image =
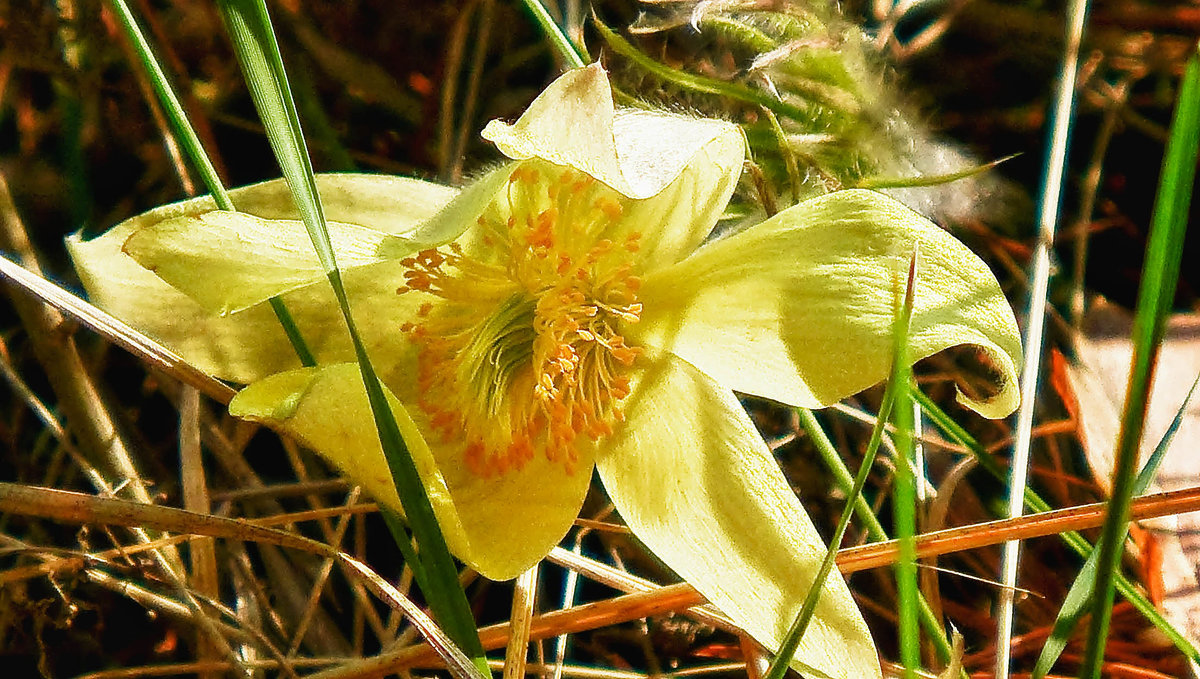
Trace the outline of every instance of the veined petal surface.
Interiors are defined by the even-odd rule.
[[[681,359],[669,356],[651,361],[635,382],[633,394],[626,403],[626,422],[596,458],[599,472],[611,499],[636,536],[673,569],[765,646],[776,649],[796,616],[827,549],[766,446],[733,394]],[[865,624],[842,578],[835,571],[826,582],[812,623],[802,639],[793,664],[808,676],[829,676],[838,679],[863,679],[881,676],[876,652]]]
[[[379,502],[399,511],[400,503],[379,438],[358,365],[353,363],[340,363],[279,373],[254,383],[240,391],[230,403],[229,410],[233,416],[261,423],[287,434],[319,453],[366,490]],[[448,544],[453,548],[462,549],[465,537],[447,487],[430,450],[405,408],[385,385],[384,390],[395,419],[424,484]]]
[[[591,452],[571,474],[539,454],[522,467],[497,476],[483,478],[471,472],[464,463],[462,447],[422,436],[429,429],[417,407],[407,408],[388,390],[388,398],[430,498],[451,551],[482,574],[494,580],[512,579],[538,561],[565,535],[579,511],[590,480]],[[376,500],[400,512],[401,508],[378,437],[358,365],[347,363],[285,372],[255,383],[241,391],[229,406],[232,415],[261,422],[294,437],[326,458],[351,479],[365,487]]]
[[[967,406],[988,417],[1002,417],[1016,409],[1020,339],[1014,316],[994,276],[983,262],[952,236],[892,199],[870,191],[852,190],[829,194],[797,205],[746,231],[709,245],[675,266],[649,274],[640,294],[645,306],[641,321],[625,330],[635,341],[674,352],[730,388],[795,405],[822,407],[884,380],[890,369],[893,319],[903,294],[910,258],[919,245],[915,303],[909,336],[909,355],[912,362],[959,344],[978,347],[993,369],[996,393],[987,398],[959,397]]]
[[[221,315],[244,310],[280,294],[326,279],[304,224],[296,220],[266,220],[244,212],[214,211],[206,213],[170,219],[135,230],[121,248],[139,264],[197,302],[208,311]],[[327,230],[340,268],[347,269],[383,261],[378,252],[382,243],[398,237],[352,224],[328,221]]]
[[[707,236],[726,205],[740,175],[745,155],[745,140],[739,127],[726,121],[688,117],[664,112],[614,109],[608,77],[598,64],[567,72],[549,86],[514,124],[492,121],[482,133],[508,156],[520,160],[536,158],[582,171],[638,203],[622,218],[628,230],[638,230],[643,238],[642,258],[650,269],[671,264],[692,251]]]
[[[407,177],[359,173],[324,173],[315,176],[326,217],[331,220],[361,225],[386,233],[399,234],[414,228],[417,224],[438,212],[459,190],[450,187]],[[228,193],[237,210],[266,219],[300,219],[287,184],[282,178],[231,189]],[[205,195],[155,208],[123,223],[133,222],[140,226],[182,216],[200,214],[219,209],[211,196]]]
[[[594,447],[581,447],[579,462],[568,471],[561,462],[552,461],[540,452],[518,469],[511,469],[497,476],[484,477],[472,472],[464,460],[465,453],[462,445],[448,445],[431,438],[430,444],[453,500],[467,538],[466,550],[455,554],[487,578],[499,581],[515,578],[541,560],[564,538],[580,511],[591,481]]]
[[[128,220],[96,238],[85,241],[76,234],[67,240],[68,250],[92,302],[179,353],[185,359],[219,378],[246,383],[299,365],[287,339],[272,311],[263,304],[224,318],[215,315],[135,261],[121,249],[134,232],[166,220],[206,213],[216,209],[212,199],[207,196],[157,208]],[[457,190],[416,180],[370,175],[317,175],[317,180],[329,219],[360,224],[360,219],[381,232],[404,233],[441,210]],[[392,353],[382,350],[399,325],[412,316],[414,302],[401,296],[376,294],[381,290],[394,290],[403,282],[401,269],[388,262],[349,270],[343,276],[361,327],[374,359],[387,361]],[[353,353],[335,301],[326,284],[320,282],[283,296],[311,349],[321,362],[352,361]],[[230,191],[237,207],[264,219],[296,219],[296,214],[283,179]],[[388,367],[376,365],[383,374]]]

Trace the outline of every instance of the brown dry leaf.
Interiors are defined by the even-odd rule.
[[[1077,338],[1078,362],[1068,367],[1068,375],[1078,404],[1085,454],[1099,485],[1110,492],[1120,412],[1124,401],[1132,351],[1130,339],[1134,318],[1129,311],[1099,299],[1085,317],[1082,336]],[[1165,616],[1195,643],[1200,635],[1200,511],[1143,522],[1157,538],[1162,554],[1163,606]],[[1200,314],[1175,314],[1169,321],[1155,376],[1139,458],[1144,463],[1163,437],[1200,372]],[[1193,398],[1161,465],[1152,490],[1172,490],[1200,486],[1200,398]]]

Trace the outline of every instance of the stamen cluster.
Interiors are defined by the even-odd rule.
[[[474,232],[458,242],[402,260],[406,284],[398,293],[425,293],[435,298],[420,307],[419,320],[402,328],[418,346],[419,407],[445,444],[465,440],[464,459],[474,472],[488,477],[521,467],[540,453],[572,470],[582,447],[612,434],[614,424],[623,420],[620,402],[631,393],[627,371],[642,350],[627,345],[620,331],[623,324],[638,322],[642,310],[632,256],[639,248],[640,233],[620,231],[623,196],[583,173],[544,163],[525,163],[512,172],[506,190],[481,216]]]

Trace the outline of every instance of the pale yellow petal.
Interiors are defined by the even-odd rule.
[[[519,160],[537,158],[586,173],[634,201],[627,207],[616,233],[636,231],[642,235],[642,257],[648,271],[677,261],[692,251],[708,235],[732,194],[744,162],[745,144],[741,129],[727,121],[691,117],[664,112],[614,109],[608,78],[599,64],[567,72],[548,87],[513,125],[493,120],[482,133],[505,154]]]
[[[300,365],[272,311],[263,304],[226,318],[216,316],[123,253],[122,246],[136,230],[165,220],[199,214],[216,209],[210,198],[206,197],[161,207],[123,222],[99,237],[85,241],[76,234],[66,244],[91,301],[176,351],[191,363],[223,379],[246,383]],[[330,219],[369,219],[376,230],[403,233],[442,209],[456,190],[415,180],[369,175],[318,175],[317,179]],[[403,281],[401,267],[389,262],[348,270],[344,278],[360,328],[381,373],[389,373],[391,362],[404,358],[386,350],[403,322],[412,317],[417,299],[393,294]],[[321,362],[353,360],[353,353],[335,301],[326,284],[320,283],[283,296],[309,346]],[[263,218],[295,219],[290,196],[282,179],[231,191],[235,203]]]
[[[613,104],[610,83],[599,63],[566,72],[547,87],[516,122],[511,124],[496,120],[489,123],[481,134],[512,159],[523,160],[536,157],[585,172],[631,198],[646,198],[660,192],[698,151],[714,139],[724,136],[742,137],[734,124],[714,119],[692,118],[651,111],[617,111]]]
[[[717,137],[696,152],[688,163],[663,190],[648,199],[630,202],[622,215],[620,231],[640,233],[641,250],[635,254],[643,272],[651,272],[679,261],[694,252],[710,233],[725,209],[736,187],[744,161],[744,142],[739,134]]]
[[[572,473],[539,455],[518,470],[486,478],[471,473],[464,462],[461,443],[422,437],[423,420],[417,407],[405,408],[389,391],[389,399],[431,499],[448,543],[455,555],[487,577],[498,580],[509,579],[528,569],[561,540],[577,515],[589,483],[592,466],[591,451],[581,451],[583,457]],[[363,485],[376,500],[400,511],[400,505],[381,448],[359,371],[356,364],[338,364],[274,375],[243,389],[229,406],[233,415],[265,423],[298,439],[322,455],[355,482]]]
[[[469,550],[457,555],[486,577],[495,580],[508,580],[522,573],[539,561],[562,540],[578,515],[590,484],[594,450],[581,445],[580,461],[570,470],[539,452],[521,468],[486,478],[473,473],[464,463],[463,445],[432,442],[431,446],[442,471],[469,540]]]
[[[1013,313],[993,274],[977,256],[945,231],[890,198],[867,190],[837,192],[797,205],[744,232],[706,246],[689,259],[649,275],[640,294],[645,309],[640,323],[626,327],[626,334],[637,342],[673,351],[729,388],[790,404],[817,407],[828,405],[885,379],[890,369],[893,318],[914,248],[919,245],[916,297],[909,339],[909,356],[915,361],[956,345],[975,346],[991,368],[995,393],[977,398],[960,397],[965,404],[988,417],[1002,417],[1016,409],[1020,339]]]
[[[303,222],[295,220],[266,220],[244,212],[216,211],[166,220],[134,230],[121,249],[139,264],[213,313],[223,315],[240,311],[300,287],[324,281],[326,277]],[[380,245],[395,236],[352,224],[328,221],[327,228],[338,265],[343,270],[383,261],[379,254]]]
[[[458,191],[454,188],[406,177],[357,173],[328,173],[315,175],[326,216],[329,220],[363,225],[385,233],[401,233],[412,229],[416,224],[441,210]],[[229,195],[236,209],[266,219],[299,219],[289,188],[282,178],[231,189]],[[200,214],[219,209],[211,197],[206,195],[155,208],[132,219],[140,226],[180,216]]]
[[[775,650],[797,614],[827,549],[770,453],[732,393],[680,359],[670,356],[655,360],[635,379],[634,392],[626,401],[626,422],[600,452],[596,462],[604,485],[620,513],[635,534],[650,550],[765,646]],[[839,679],[863,679],[881,676],[871,637],[844,581],[835,571],[825,584],[814,619],[801,642],[793,664],[803,672],[810,668]]]
[[[309,368],[303,368],[270,376],[243,389],[230,403],[230,414],[264,424],[287,434],[319,453],[367,491],[379,502],[400,511],[400,504],[387,462],[384,457],[358,365],[349,362]],[[399,428],[424,484],[449,546],[456,551],[463,551],[466,539],[448,490],[430,450],[407,411],[393,395],[384,388]]]

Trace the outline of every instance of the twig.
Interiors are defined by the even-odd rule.
[[[72,337],[64,332],[65,320],[53,306],[40,303],[10,289],[10,297],[29,335],[36,355],[47,375],[66,417],[68,427],[78,436],[81,452],[112,477],[127,481],[132,497],[148,505],[152,500],[134,463],[131,451],[117,430],[113,418],[90,377]],[[41,266],[11,197],[4,176],[0,173],[0,248],[17,254],[27,274],[44,282]],[[20,268],[4,259],[0,273],[9,278],[9,268]],[[180,563],[176,553],[171,558],[176,565]]]

